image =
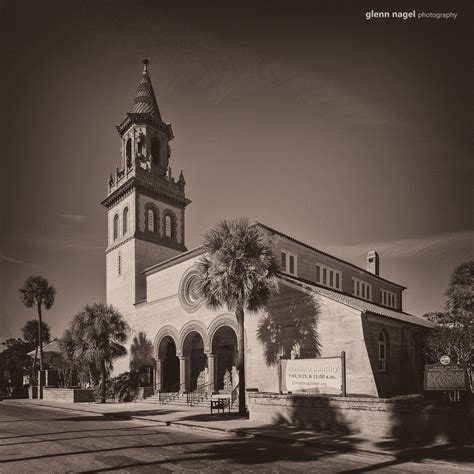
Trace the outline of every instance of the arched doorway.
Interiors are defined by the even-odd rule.
[[[215,372],[214,389],[221,392],[229,392],[236,384],[236,378],[237,372],[236,368],[237,364],[237,338],[233,329],[228,326],[221,326],[214,334],[212,341],[212,352],[215,357]]]
[[[162,361],[161,391],[168,392],[178,391],[179,387],[179,360],[176,353],[176,344],[172,337],[166,336],[160,341],[159,350],[159,356]]]
[[[183,355],[188,361],[187,366],[186,389],[188,391],[192,391],[196,389],[196,387],[207,383],[207,376],[206,372],[207,364],[207,358],[204,352],[204,342],[201,335],[195,331],[191,331],[186,336],[183,342]]]

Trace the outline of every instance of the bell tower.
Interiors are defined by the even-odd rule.
[[[117,128],[121,140],[120,163],[108,179],[107,188],[107,198],[101,203],[107,208],[108,242],[106,253],[106,299],[126,316],[134,309],[134,304],[144,300],[146,296],[145,277],[142,273],[144,269],[187,250],[185,246],[185,208],[191,202],[185,196],[185,181],[182,171],[177,179],[173,177],[170,165],[171,149],[169,143],[174,137],[170,123],[163,122],[158,106],[148,70],[149,61],[145,59],[143,63],[143,70],[131,110]]]

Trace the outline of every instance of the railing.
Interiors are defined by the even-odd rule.
[[[162,403],[168,402],[173,400],[179,396],[184,390],[185,389],[185,385],[184,383],[182,384],[176,383],[161,389],[160,389],[158,393],[159,397],[159,402]]]
[[[231,393],[230,402],[230,403],[231,408],[237,399],[238,399],[239,395],[239,384],[237,384],[233,389]]]
[[[209,388],[215,384],[212,383],[207,383],[199,386],[194,390],[190,392],[187,393],[187,404],[188,406],[192,406],[197,402],[207,397]]]

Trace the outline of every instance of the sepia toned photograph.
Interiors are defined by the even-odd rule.
[[[250,472],[255,473],[472,472],[474,464],[473,308],[474,260],[472,102],[472,7],[469,2],[309,0],[282,1],[152,0],[1,0],[0,5],[2,124],[0,239],[0,473],[133,472]]]

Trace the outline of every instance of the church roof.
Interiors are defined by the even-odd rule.
[[[363,300],[352,295],[332,290],[318,285],[312,282],[299,278],[285,274],[279,273],[279,278],[284,281],[291,283],[317,294],[328,298],[348,306],[359,311],[389,318],[429,328],[435,327],[432,323],[426,319],[403,312],[381,306],[369,301]]]
[[[148,71],[148,59],[143,60],[144,67],[141,79],[139,83],[131,112],[138,114],[149,114],[161,120],[160,112],[157,103],[152,84]]]

